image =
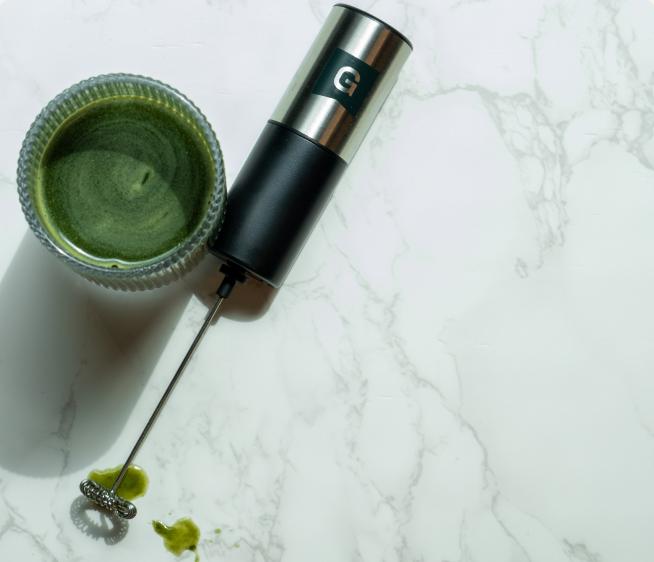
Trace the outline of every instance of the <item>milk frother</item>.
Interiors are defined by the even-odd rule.
[[[228,194],[227,211],[222,227],[209,242],[209,251],[225,262],[221,269],[225,276],[217,292],[217,297],[198,333],[128,456],[110,490],[88,479],[79,483],[82,493],[99,505],[126,519],[134,518],[137,511],[134,505],[116,493],[130,465],[207,330],[233,288],[248,277],[262,281],[276,288],[280,287],[344,171],[351,161],[398,77],[401,68],[412,50],[411,42],[402,34],[378,18],[351,6],[335,4],[278,105],[259,137]]]

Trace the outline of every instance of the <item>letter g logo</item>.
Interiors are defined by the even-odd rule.
[[[345,51],[336,47],[326,58],[319,73],[311,87],[311,93],[330,98],[336,101],[348,112],[351,117],[355,118],[365,102],[367,97],[375,86],[379,73],[376,69]]]
[[[333,82],[334,85],[339,91],[343,92],[349,96],[352,96],[360,81],[360,75],[357,70],[350,66],[344,66],[339,69],[334,77]]]

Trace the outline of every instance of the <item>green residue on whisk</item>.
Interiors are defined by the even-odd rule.
[[[149,481],[148,477],[144,470],[140,467],[135,465],[130,465],[123,480],[117,490],[117,494],[124,499],[131,501],[139,497],[144,496],[147,490]],[[111,489],[123,466],[121,465],[114,468],[102,470],[94,470],[89,473],[88,479],[93,481],[103,486],[108,489]]]
[[[198,526],[189,518],[181,518],[172,525],[168,526],[160,521],[152,521],[152,525],[155,532],[163,538],[165,548],[176,555],[181,555],[184,551],[189,550],[195,553],[195,558],[196,562],[200,559],[196,550],[200,536],[200,532]]]

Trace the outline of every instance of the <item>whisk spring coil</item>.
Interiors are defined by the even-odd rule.
[[[137,510],[134,504],[118,496],[114,492],[91,480],[85,479],[80,484],[80,490],[84,496],[91,500],[95,504],[115,514],[124,519],[131,519],[135,517]]]

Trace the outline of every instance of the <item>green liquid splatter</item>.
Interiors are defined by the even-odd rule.
[[[149,481],[147,475],[143,469],[135,465],[130,465],[124,478],[117,491],[117,495],[129,501],[144,496],[147,490]],[[115,480],[123,467],[121,465],[114,468],[102,470],[94,470],[89,473],[88,479],[93,481],[103,486],[108,489],[112,487]]]
[[[195,552],[195,558],[196,562],[200,559],[196,550],[200,536],[200,531],[196,524],[189,518],[182,518],[177,521],[171,526],[166,525],[160,521],[152,521],[152,525],[155,532],[163,538],[165,548],[176,555],[181,555],[184,551],[189,550]]]
[[[74,114],[57,129],[45,150],[37,177],[34,196],[37,210],[46,228],[55,239],[81,260],[94,265],[127,269],[148,263],[171,251],[190,236],[200,224],[209,204],[215,178],[215,170],[210,150],[202,134],[189,117],[161,103],[128,96],[111,98],[93,103]]]

